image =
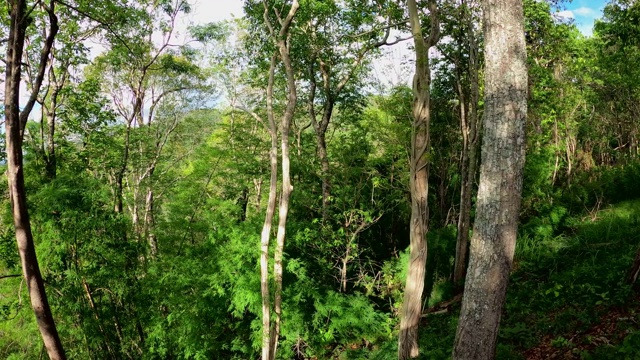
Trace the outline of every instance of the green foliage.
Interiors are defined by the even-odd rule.
[[[259,236],[267,200],[269,135],[249,111],[265,118],[264,74],[275,48],[265,29],[263,2],[245,1],[246,19],[191,27],[190,36],[202,44],[191,46],[160,45],[151,40],[166,39],[177,14],[191,12],[189,3],[164,1],[75,3],[75,11],[59,4],[61,28],[48,75],[72,74],[60,89],[54,134],[57,174],[47,174],[49,132],[46,118],[28,122],[24,142],[25,171],[29,208],[39,259],[54,315],[70,359],[246,359],[259,357],[262,336],[259,258]],[[293,191],[284,256],[283,316],[279,352],[280,358],[396,359],[398,317],[407,270],[410,208],[408,188],[413,92],[406,85],[371,94],[370,64],[380,53],[376,43],[384,38],[387,24],[401,23],[404,10],[394,2],[304,0],[294,23],[289,41],[299,89],[291,141]],[[633,289],[622,281],[637,249],[640,220],[640,197],[640,166],[638,162],[638,4],[622,0],[610,2],[591,39],[583,38],[572,24],[556,20],[548,2],[526,0],[525,7],[529,78],[528,140],[520,228],[511,283],[499,338],[497,359],[520,359],[524,350],[547,338],[555,348],[571,351],[582,343],[574,336],[593,327],[610,309],[632,307]],[[454,259],[461,175],[460,95],[470,97],[468,32],[473,27],[476,43],[482,45],[479,24],[458,21],[469,12],[475,20],[477,9],[442,2],[443,31],[452,41],[440,43],[441,58],[433,68],[431,126],[428,256],[423,307],[428,309],[452,298],[455,292],[449,278]],[[0,278],[0,359],[38,359],[42,351],[36,324],[21,277]],[[458,306],[454,304],[448,313],[425,315],[420,331],[423,359],[449,359],[455,334]],[[2,197],[0,223],[0,274],[20,274],[8,197]],[[576,354],[586,359],[637,359],[640,336],[632,325],[623,341]],[[332,117],[326,133],[330,172],[322,174],[308,108],[313,104],[319,117],[330,104]],[[35,24],[29,28],[28,64],[37,63],[46,15],[39,5],[34,8]],[[97,33],[107,50],[90,62],[82,37]],[[281,114],[285,88],[280,65],[276,70],[273,107],[277,116]],[[124,212],[115,213],[118,176],[122,175]],[[322,200],[322,176],[329,178],[332,193],[325,210]],[[227,91],[221,102],[213,101],[212,79]],[[285,15],[291,1],[267,1]],[[38,100],[46,109],[51,100],[51,92],[43,90]],[[277,12],[267,12],[268,20],[277,25]],[[150,252],[152,238],[157,243],[157,255]],[[314,99],[310,99],[313,80],[317,86]]]

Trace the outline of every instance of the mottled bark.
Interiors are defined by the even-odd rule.
[[[20,112],[20,96],[21,66],[24,49],[26,30],[29,20],[26,14],[26,2],[22,0],[11,0],[8,4],[10,24],[6,58],[4,103],[7,162],[7,177],[16,237],[23,275],[28,288],[30,300],[45,347],[50,359],[58,360],[66,357],[50,308],[38,262],[28,213],[23,166],[23,152],[22,145],[24,131],[29,114],[35,102],[42,83],[49,54],[58,30],[57,18],[54,12],[54,1],[46,9],[49,15],[50,26],[41,54],[38,72],[30,97],[22,112]]]
[[[271,314],[269,279],[269,246],[271,234],[271,229],[276,206],[278,174],[278,148],[277,127],[273,112],[273,90],[276,62],[276,56],[274,55],[271,60],[267,90],[267,106],[268,128],[271,139],[271,147],[269,155],[270,161],[270,174],[269,193],[265,218],[263,225],[261,236],[261,254],[260,258],[261,278],[262,320],[263,335],[262,342],[262,360],[269,360],[271,355],[271,323],[270,312]]]
[[[282,316],[282,286],[283,267],[282,263],[290,198],[292,190],[290,169],[289,136],[297,99],[295,77],[290,56],[289,31],[299,6],[298,0],[294,0],[285,18],[281,18],[279,10],[275,12],[280,27],[276,30],[270,20],[269,14],[272,10],[267,3],[263,1],[265,25],[277,49],[271,59],[267,89],[267,105],[268,127],[272,142],[270,157],[271,163],[271,173],[269,203],[263,229],[261,247],[261,290],[263,313],[262,323],[263,327],[262,360],[273,360],[276,356]],[[273,269],[275,286],[274,293],[274,304],[273,308],[275,317],[272,324],[270,313],[269,299],[270,293],[268,279],[268,252],[271,222],[275,211],[275,196],[277,189],[277,157],[278,137],[273,104],[275,71],[278,58],[282,61],[286,75],[287,89],[286,107],[280,123],[281,141],[282,192],[280,196],[279,213],[279,220],[274,253],[274,265]],[[255,113],[254,117],[259,118]]]
[[[398,346],[398,359],[416,358],[419,354],[418,337],[418,326],[421,318],[422,306],[422,295],[424,287],[427,252],[427,244],[426,239],[429,213],[428,208],[429,134],[430,112],[430,81],[429,50],[439,39],[439,23],[437,17],[435,0],[429,2],[431,22],[431,30],[428,39],[424,39],[420,23],[420,18],[415,0],[407,0],[409,15],[416,53],[416,68],[413,83],[413,114],[410,168],[411,213],[410,228],[410,256],[403,303],[400,315],[401,319]]]
[[[453,359],[493,359],[495,355],[496,341],[514,254],[521,198],[522,180],[525,155],[525,123],[527,111],[527,86],[526,47],[524,39],[523,5],[521,0],[487,0],[483,3],[485,42],[485,96],[484,131],[476,216],[471,244],[471,253],[462,306],[453,352]]]
[[[287,84],[287,95],[286,108],[281,120],[281,155],[282,189],[279,211],[279,222],[276,240],[276,247],[274,255],[274,270],[275,286],[274,307],[275,319],[271,345],[271,359],[275,359],[280,332],[282,313],[282,288],[283,266],[282,261],[283,257],[287,220],[291,195],[293,188],[291,181],[289,145],[289,135],[297,101],[295,75],[290,55],[290,45],[288,41],[289,28],[299,6],[298,0],[294,0],[287,17],[284,21],[276,42],[279,54],[285,69]]]

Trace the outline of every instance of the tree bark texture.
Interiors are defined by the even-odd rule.
[[[480,359],[493,359],[495,355],[496,341],[508,283],[515,247],[521,196],[523,169],[525,157],[525,125],[527,110],[527,76],[524,31],[523,5],[521,0],[487,0],[483,3],[485,43],[485,97],[484,130],[476,217],[470,251],[471,255],[466,281],[462,306],[453,352],[453,359],[467,360]]]
[[[427,201],[428,197],[429,145],[430,101],[430,85],[431,81],[428,50],[437,42],[439,35],[439,24],[437,20],[435,0],[430,1],[431,32],[428,39],[424,39],[420,23],[420,19],[415,0],[408,0],[409,15],[416,53],[416,70],[413,83],[413,115],[410,166],[411,215],[410,226],[410,256],[403,303],[400,315],[401,319],[398,346],[398,359],[416,358],[419,354],[418,337],[418,326],[421,318],[422,308],[422,295],[424,287],[427,252],[427,244],[426,239],[429,213]]]
[[[271,172],[269,200],[261,241],[261,290],[263,313],[262,323],[263,327],[262,360],[275,360],[280,331],[282,310],[282,289],[283,267],[282,263],[290,198],[292,190],[290,170],[289,141],[289,136],[297,99],[295,76],[290,56],[289,31],[299,6],[298,0],[294,0],[285,18],[281,18],[279,10],[275,12],[280,27],[276,30],[270,21],[269,14],[271,10],[267,2],[263,2],[265,24],[277,49],[271,58],[266,98],[267,107],[268,127],[272,142],[270,157],[271,165]],[[286,107],[280,123],[281,139],[282,192],[280,196],[278,227],[276,238],[273,269],[275,286],[274,293],[274,304],[273,308],[275,319],[271,322],[270,294],[268,274],[268,255],[271,224],[275,210],[276,203],[278,161],[277,157],[278,139],[278,132],[273,104],[275,71],[278,58],[282,61],[286,75],[287,87]]]
[[[273,113],[273,90],[276,62],[276,56],[274,55],[271,60],[267,90],[267,104],[268,128],[271,139],[271,147],[269,155],[270,161],[270,174],[269,193],[266,213],[261,235],[261,254],[260,258],[261,278],[262,320],[263,333],[262,344],[262,359],[266,360],[270,359],[271,353],[271,320],[270,315],[271,311],[270,298],[269,275],[269,246],[271,234],[271,229],[276,206],[278,174],[278,148],[277,127]]]
[[[30,98],[22,113],[19,108],[20,96],[21,68],[28,19],[26,15],[26,2],[22,0],[13,0],[8,3],[10,15],[10,28],[7,44],[4,109],[5,113],[5,130],[6,140],[8,188],[11,201],[17,243],[22,266],[23,275],[28,288],[31,303],[44,344],[50,359],[58,360],[66,358],[49,305],[41,273],[39,267],[28,212],[23,169],[23,154],[22,147],[23,135],[28,116],[32,108],[42,83],[42,79],[51,48],[58,29],[57,19],[55,15],[53,1],[47,9],[50,21],[50,27],[41,56],[38,75]]]
[[[282,314],[283,264],[282,264],[285,240],[287,220],[291,195],[293,188],[291,181],[290,162],[289,138],[292,121],[295,114],[295,109],[297,101],[297,93],[296,88],[295,75],[290,54],[290,45],[288,39],[288,35],[289,27],[299,7],[298,1],[294,0],[277,39],[277,45],[280,57],[284,66],[287,82],[287,95],[286,108],[281,121],[281,155],[282,187],[279,210],[279,222],[276,240],[276,247],[274,255],[274,269],[275,287],[274,306],[275,320],[271,348],[272,354],[271,359],[275,359],[280,331]]]

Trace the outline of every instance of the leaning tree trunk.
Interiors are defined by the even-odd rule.
[[[493,359],[495,355],[496,340],[515,248],[525,154],[525,123],[527,111],[527,86],[526,47],[524,37],[523,5],[521,0],[485,0],[484,5],[485,57],[485,104],[482,158],[476,217],[471,245],[471,253],[462,306],[453,352],[453,359]]]
[[[430,1],[430,15],[432,22],[431,33],[426,42],[423,36],[415,0],[408,0],[409,14],[416,52],[416,71],[414,76],[413,89],[414,96],[413,107],[412,139],[410,165],[411,218],[410,227],[410,257],[403,301],[398,344],[398,359],[416,358],[419,354],[418,337],[418,326],[421,318],[422,306],[422,296],[425,279],[425,270],[427,255],[427,246],[426,239],[429,213],[427,204],[428,192],[430,100],[430,72],[428,52],[430,47],[437,42],[439,35],[439,24],[437,20],[435,0]]]
[[[22,0],[9,1],[10,28],[7,43],[4,109],[5,113],[5,126],[7,161],[7,177],[17,243],[22,266],[23,275],[27,285],[31,303],[45,347],[50,358],[55,360],[67,359],[51,312],[38,262],[28,213],[23,166],[23,152],[22,148],[23,134],[27,119],[41,85],[47,60],[56,34],[58,30],[57,18],[54,13],[54,3],[52,2],[47,10],[49,14],[50,27],[41,56],[40,64],[36,81],[29,100],[21,114],[19,107],[20,101],[21,67],[27,26],[30,21],[26,15],[26,2]]]

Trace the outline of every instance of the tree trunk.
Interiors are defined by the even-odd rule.
[[[131,121],[128,121],[125,128],[124,141],[124,146],[122,158],[122,162],[116,174],[115,184],[116,188],[115,193],[115,202],[114,209],[116,213],[121,214],[123,213],[123,182],[126,170],[128,165],[129,153],[130,136],[131,126]]]
[[[631,285],[635,283],[640,273],[640,248],[636,253],[634,260],[630,269],[627,275],[626,282]]]
[[[257,178],[253,180],[255,189],[256,191],[256,198],[254,206],[255,206],[255,210],[258,212],[260,209],[261,204],[262,188],[262,182],[263,182],[262,178]]]
[[[261,255],[260,259],[261,277],[262,320],[263,333],[262,344],[262,360],[269,360],[271,355],[271,326],[270,313],[271,309],[270,302],[269,275],[269,247],[271,232],[271,228],[275,211],[276,205],[278,174],[278,149],[277,128],[273,114],[273,88],[276,59],[275,54],[271,60],[267,93],[267,109],[269,125],[269,131],[271,139],[271,147],[269,155],[270,161],[270,174],[269,193],[266,213],[261,235]]]
[[[10,28],[7,43],[4,108],[5,114],[5,126],[7,161],[7,177],[9,194],[11,201],[15,231],[23,275],[28,288],[31,303],[44,344],[50,359],[67,359],[55,325],[48,301],[36,254],[28,212],[23,169],[23,152],[22,148],[23,134],[29,113],[33,106],[33,102],[40,88],[45,65],[58,28],[52,2],[48,9],[51,27],[41,54],[41,60],[38,77],[28,104],[21,113],[19,109],[20,97],[21,67],[27,25],[29,20],[26,15],[26,2],[22,0],[14,0],[9,2],[10,19]]]
[[[419,354],[418,337],[418,328],[422,310],[422,296],[425,279],[425,270],[427,255],[427,244],[426,239],[429,213],[428,212],[429,131],[430,115],[430,71],[428,50],[437,42],[439,35],[439,25],[436,13],[436,5],[434,0],[429,2],[431,22],[431,32],[429,38],[425,41],[420,24],[420,20],[415,0],[408,0],[409,16],[416,49],[416,71],[414,76],[413,87],[414,98],[413,103],[412,143],[410,163],[411,220],[410,225],[410,257],[405,288],[404,300],[402,305],[398,349],[398,359],[416,358]]]
[[[320,160],[321,166],[322,195],[322,212],[323,220],[326,220],[328,216],[328,210],[330,198],[330,178],[329,180],[330,169],[326,141],[326,133],[327,127],[322,128],[318,127],[316,131],[317,138],[318,156]],[[329,117],[326,121],[328,126],[329,121]]]
[[[521,0],[486,0],[484,4],[485,56],[485,105],[481,171],[475,224],[471,244],[471,254],[460,317],[453,352],[453,359],[493,359],[495,355],[496,340],[514,253],[521,197],[523,169],[525,156],[525,125],[527,110],[527,86],[526,47],[524,37],[523,5]]]
[[[279,222],[276,246],[274,257],[274,270],[275,286],[274,307],[275,317],[274,331],[272,335],[271,354],[271,359],[275,359],[281,324],[282,287],[283,267],[282,263],[286,231],[286,226],[289,208],[290,198],[293,188],[291,181],[290,165],[289,142],[289,135],[297,101],[297,95],[294,70],[290,56],[290,46],[285,35],[288,31],[283,33],[287,25],[283,25],[283,30],[281,30],[281,35],[277,42],[280,56],[284,66],[287,80],[287,96],[286,109],[281,121],[282,191],[280,202],[279,217]],[[294,0],[287,18],[290,24],[299,6],[298,1]]]
[[[326,140],[326,134],[333,112],[335,106],[331,86],[331,78],[328,70],[322,62],[320,67],[323,79],[323,87],[326,98],[323,107],[322,117],[318,123],[316,116],[315,106],[314,104],[316,96],[316,89],[315,72],[313,64],[317,59],[313,58],[309,66],[310,88],[310,93],[308,101],[309,105],[309,112],[311,123],[316,134],[317,152],[321,165],[321,170],[322,212],[322,216],[323,222],[327,220],[330,197],[330,168]],[[341,91],[340,87],[337,91]]]
[[[467,45],[469,53],[468,69],[470,84],[470,97],[465,110],[463,91],[459,89],[461,104],[461,121],[464,145],[463,147],[461,197],[456,246],[456,254],[452,279],[454,284],[460,284],[466,275],[467,259],[469,244],[469,231],[471,224],[471,218],[472,198],[477,169],[477,155],[480,142],[478,134],[480,120],[477,109],[479,98],[479,67],[477,59],[478,48],[474,32],[471,8],[467,5],[465,14],[467,22]]]
[[[463,146],[460,172],[461,176],[460,212],[457,227],[456,251],[455,258],[453,275],[452,279],[454,284],[459,284],[464,278],[466,271],[466,261],[468,249],[468,244],[470,221],[471,193],[471,183],[469,167],[469,128],[466,107],[463,90],[458,78],[458,89],[460,104],[461,129],[463,140]]]
[[[154,211],[154,193],[150,184],[147,190],[147,195],[145,201],[145,218],[144,225],[145,233],[149,247],[149,254],[151,258],[155,258],[158,252],[158,248],[157,239],[155,233],[155,219],[153,211]]]

